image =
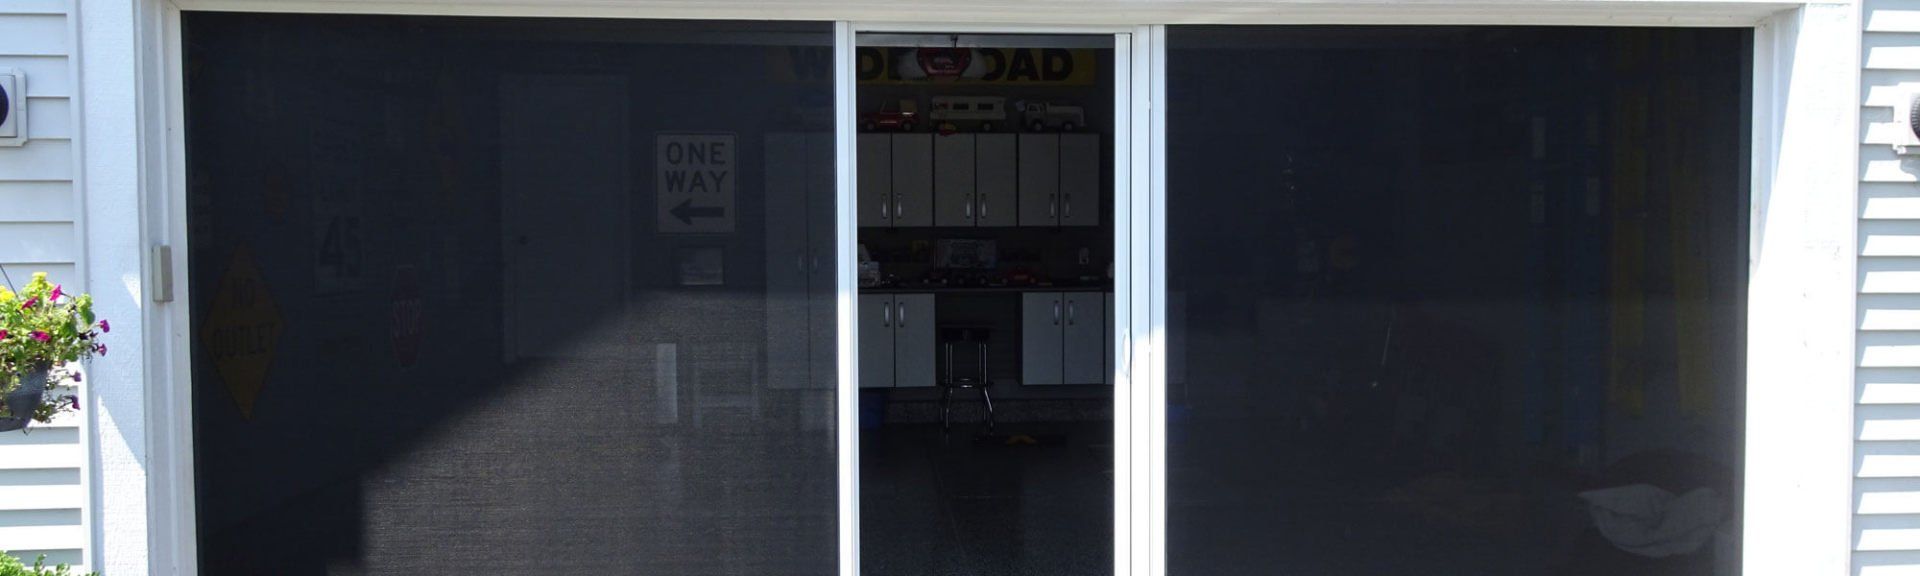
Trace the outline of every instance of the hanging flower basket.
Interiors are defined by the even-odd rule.
[[[35,273],[30,282],[17,293],[8,287],[0,287],[0,409],[0,431],[20,430],[35,422],[46,423],[59,414],[80,409],[76,395],[48,394],[48,387],[64,382],[80,383],[81,379],[80,363],[96,355],[105,355],[107,348],[98,340],[111,329],[107,322],[93,317],[91,296],[86,295],[68,296],[60,286],[49,283],[45,273]]]
[[[5,395],[4,402],[8,416],[0,417],[0,432],[24,429],[43,404],[45,397],[45,389],[50,377],[50,370],[42,368],[20,375],[17,386]]]

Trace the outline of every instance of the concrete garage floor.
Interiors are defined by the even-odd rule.
[[[951,433],[943,435],[938,424],[901,424],[861,430],[861,495],[862,573],[869,576],[1107,576],[1112,574],[1112,422],[1001,424],[989,438],[982,425],[956,423]],[[1003,439],[1020,435],[1036,439],[1037,445],[1008,445]]]

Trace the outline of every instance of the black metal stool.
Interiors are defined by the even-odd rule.
[[[987,376],[987,358],[989,329],[968,327],[964,328],[943,328],[941,332],[943,365],[937,384],[942,387],[942,412],[943,430],[950,430],[951,411],[950,406],[955,389],[978,389],[987,411],[986,420],[989,434],[993,431],[995,425],[993,404],[989,390],[990,381]]]

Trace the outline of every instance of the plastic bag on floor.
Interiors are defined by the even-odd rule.
[[[1725,518],[1726,506],[1719,494],[1710,488],[1697,488],[1680,496],[1646,483],[1583,492],[1578,495],[1587,505],[1596,527],[1603,537],[1620,549],[1640,556],[1659,558],[1695,552],[1712,540],[1715,532]]]

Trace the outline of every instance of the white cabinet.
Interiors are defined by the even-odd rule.
[[[1064,333],[1064,301],[1062,292],[1029,292],[1022,295],[1022,352],[1021,359],[1022,383],[1026,385],[1049,385],[1062,383],[1062,352]]]
[[[1018,161],[1016,136],[1012,134],[983,134],[975,136],[975,222],[980,226],[1014,226],[1018,223],[1016,217]]]
[[[861,388],[926,387],[935,385],[935,363],[934,296],[930,294],[864,294],[859,297],[859,384]]]
[[[1100,224],[1101,200],[1100,137],[1095,134],[1061,134],[1059,146],[1059,176],[1060,212],[1059,226],[1096,226]]]
[[[766,185],[765,210],[766,289],[765,294],[767,384],[768,388],[832,390],[837,384],[835,342],[837,318],[833,259],[835,190],[833,133],[770,133],[765,140]]]
[[[1057,226],[1059,214],[1059,148],[1060,136],[1056,134],[1020,134],[1018,140],[1018,222],[1020,226]]]
[[[1062,379],[1065,383],[1088,384],[1104,383],[1107,334],[1105,318],[1105,301],[1101,292],[1077,292],[1064,294]]]
[[[1108,384],[1110,379],[1107,367],[1109,332],[1107,320],[1109,301],[1108,294],[1095,292],[1030,292],[1022,295],[1022,383],[1030,385],[1074,384]]]
[[[858,211],[857,224],[862,227],[926,227],[934,224],[934,163],[933,134],[860,134],[857,138],[856,150],[857,158],[856,194]]]
[[[933,134],[891,134],[892,225],[898,227],[928,227],[933,225],[934,163]]]
[[[1097,226],[1101,223],[1102,195],[1101,152],[1100,136],[1096,134],[1020,134],[1018,148],[1018,225],[1023,226],[1043,227],[1062,226]]]
[[[883,227],[892,225],[892,185],[891,134],[858,134],[856,149],[857,158],[856,201],[858,209],[857,224],[861,227]]]
[[[969,134],[952,134],[938,137],[934,141],[934,173],[935,225],[941,227],[970,227],[977,225],[978,213],[976,155],[976,136]]]
[[[952,134],[933,138],[933,175],[934,225],[941,227],[1014,226],[1017,222],[1015,211],[1018,187],[1018,164],[1016,136],[1011,134]]]

